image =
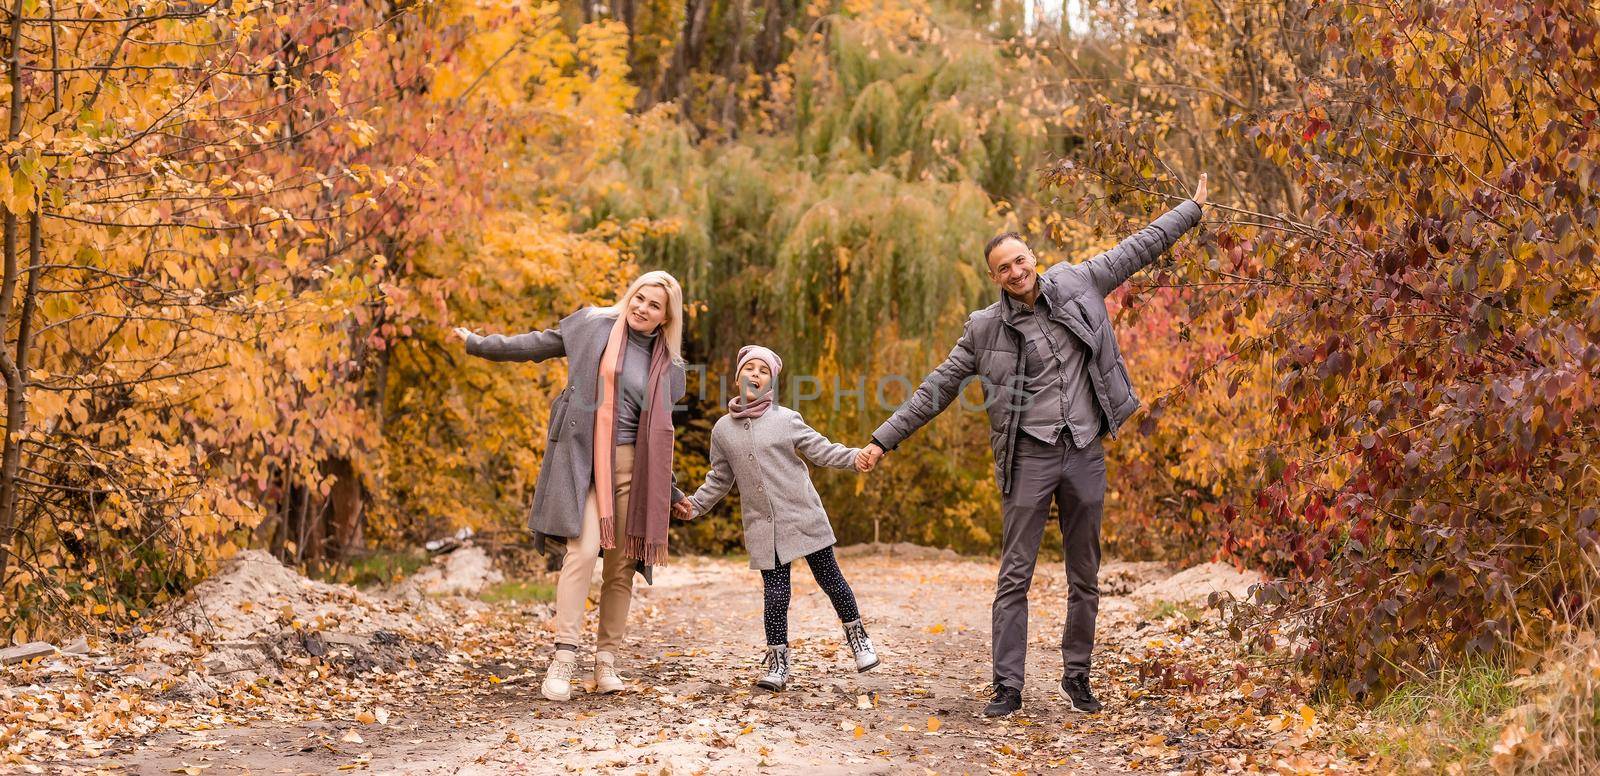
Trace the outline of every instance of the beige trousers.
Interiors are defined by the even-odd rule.
[[[595,490],[592,485],[586,496],[582,526],[578,537],[567,541],[565,554],[556,589],[555,642],[579,645],[592,575],[600,552],[599,507]],[[599,624],[596,650],[616,654],[626,633],[627,617],[631,602],[635,560],[624,556],[620,546],[605,550],[602,571],[602,586],[598,610]],[[633,471],[634,445],[624,445],[614,448],[614,516],[617,544],[621,545],[628,509]]]

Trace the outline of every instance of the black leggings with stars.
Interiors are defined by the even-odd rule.
[[[787,614],[792,592],[790,564],[777,564],[773,570],[761,570],[764,587],[764,626],[768,645],[787,645]],[[804,557],[819,586],[830,599],[842,624],[861,619],[852,589],[844,578],[834,555],[833,547],[829,546]]]

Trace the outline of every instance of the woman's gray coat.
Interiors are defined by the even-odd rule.
[[[852,468],[858,449],[834,443],[807,425],[797,411],[775,404],[759,417],[741,419],[726,414],[714,425],[711,437],[710,469],[705,481],[690,499],[697,515],[705,514],[737,484],[743,513],[744,540],[752,569],[768,570],[834,544],[836,539],[804,460],[828,468]]]
[[[547,445],[537,480],[528,526],[536,535],[536,545],[542,550],[544,537],[574,538],[580,533],[586,495],[592,483],[594,417],[598,408],[599,364],[617,316],[595,307],[586,307],[561,320],[555,328],[516,335],[472,335],[467,341],[467,353],[495,361],[540,361],[565,356],[568,363],[568,383],[551,405]],[[680,364],[671,364],[666,375],[669,405],[678,405],[685,392],[685,370]],[[682,492],[673,486],[672,502],[683,498]]]

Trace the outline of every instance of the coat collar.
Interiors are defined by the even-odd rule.
[[[1009,327],[1016,328],[1016,317],[1022,314],[1022,310],[1026,309],[1022,302],[1014,299],[1001,288],[999,306],[1002,319]],[[1054,312],[1052,298],[1048,295],[1053,289],[1054,281],[1040,273],[1037,277],[1039,293],[1035,301],[1035,307],[1043,305],[1048,315]]]
[[[1039,274],[1038,279],[1038,298],[1034,298],[1034,307],[1045,306],[1045,316],[1061,321],[1061,315],[1069,316],[1075,313],[1070,304],[1062,304],[1056,297],[1056,280],[1048,275]],[[1016,328],[1016,319],[1027,307],[1002,289],[1000,293],[1000,320],[1012,328]]]
[[[1047,317],[1067,327],[1092,349],[1095,345],[1089,332],[1093,329],[1079,304],[1061,298],[1062,290],[1055,279],[1046,275],[1039,275],[1039,294],[1035,303],[1036,308],[1042,305]],[[1016,321],[1021,314],[1022,304],[1014,300],[1002,290],[998,304],[1001,319],[1006,326],[1020,334]]]

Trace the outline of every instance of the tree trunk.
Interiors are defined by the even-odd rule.
[[[5,382],[6,425],[0,460],[0,588],[4,584],[10,557],[10,550],[17,528],[15,507],[25,392],[25,365],[19,364],[7,349],[0,347],[0,376]],[[14,0],[8,34],[8,72],[11,90],[7,134],[8,142],[14,142],[22,128],[24,86],[21,76],[21,53],[23,0]],[[8,208],[4,216],[0,241],[3,245],[3,277],[0,281],[0,333],[7,331],[18,280],[18,241],[20,225],[17,215]],[[9,186],[10,164],[6,168]],[[36,212],[30,222],[37,224]],[[38,241],[36,233],[30,242]],[[19,347],[25,344],[19,336]]]
[[[745,20],[748,13],[748,0],[733,0],[733,22],[732,41],[722,66],[721,70],[727,82],[728,93],[725,95],[721,118],[724,126],[730,130],[735,127],[738,116],[740,85],[740,71],[744,54]]]
[[[271,554],[278,558],[283,560],[285,543],[289,532],[289,510],[292,476],[289,461],[285,461],[281,475],[277,514],[268,545]]]
[[[635,71],[637,64],[635,57],[635,27],[637,11],[637,5],[636,0],[619,0],[616,7],[619,16],[627,31],[627,56],[630,72]]]
[[[794,7],[790,0],[766,0],[760,32],[758,34],[752,58],[757,71],[764,75],[772,73],[784,58],[784,34],[789,24]]]
[[[334,479],[328,497],[331,514],[329,520],[330,555],[341,559],[348,557],[356,546],[359,526],[364,512],[364,493],[360,478],[352,461],[345,458],[335,458],[325,463],[325,472]]]
[[[671,66],[664,80],[662,100],[670,100],[686,92],[690,75],[699,64],[703,46],[707,18],[712,0],[685,0],[684,26],[677,45],[674,50]]]

